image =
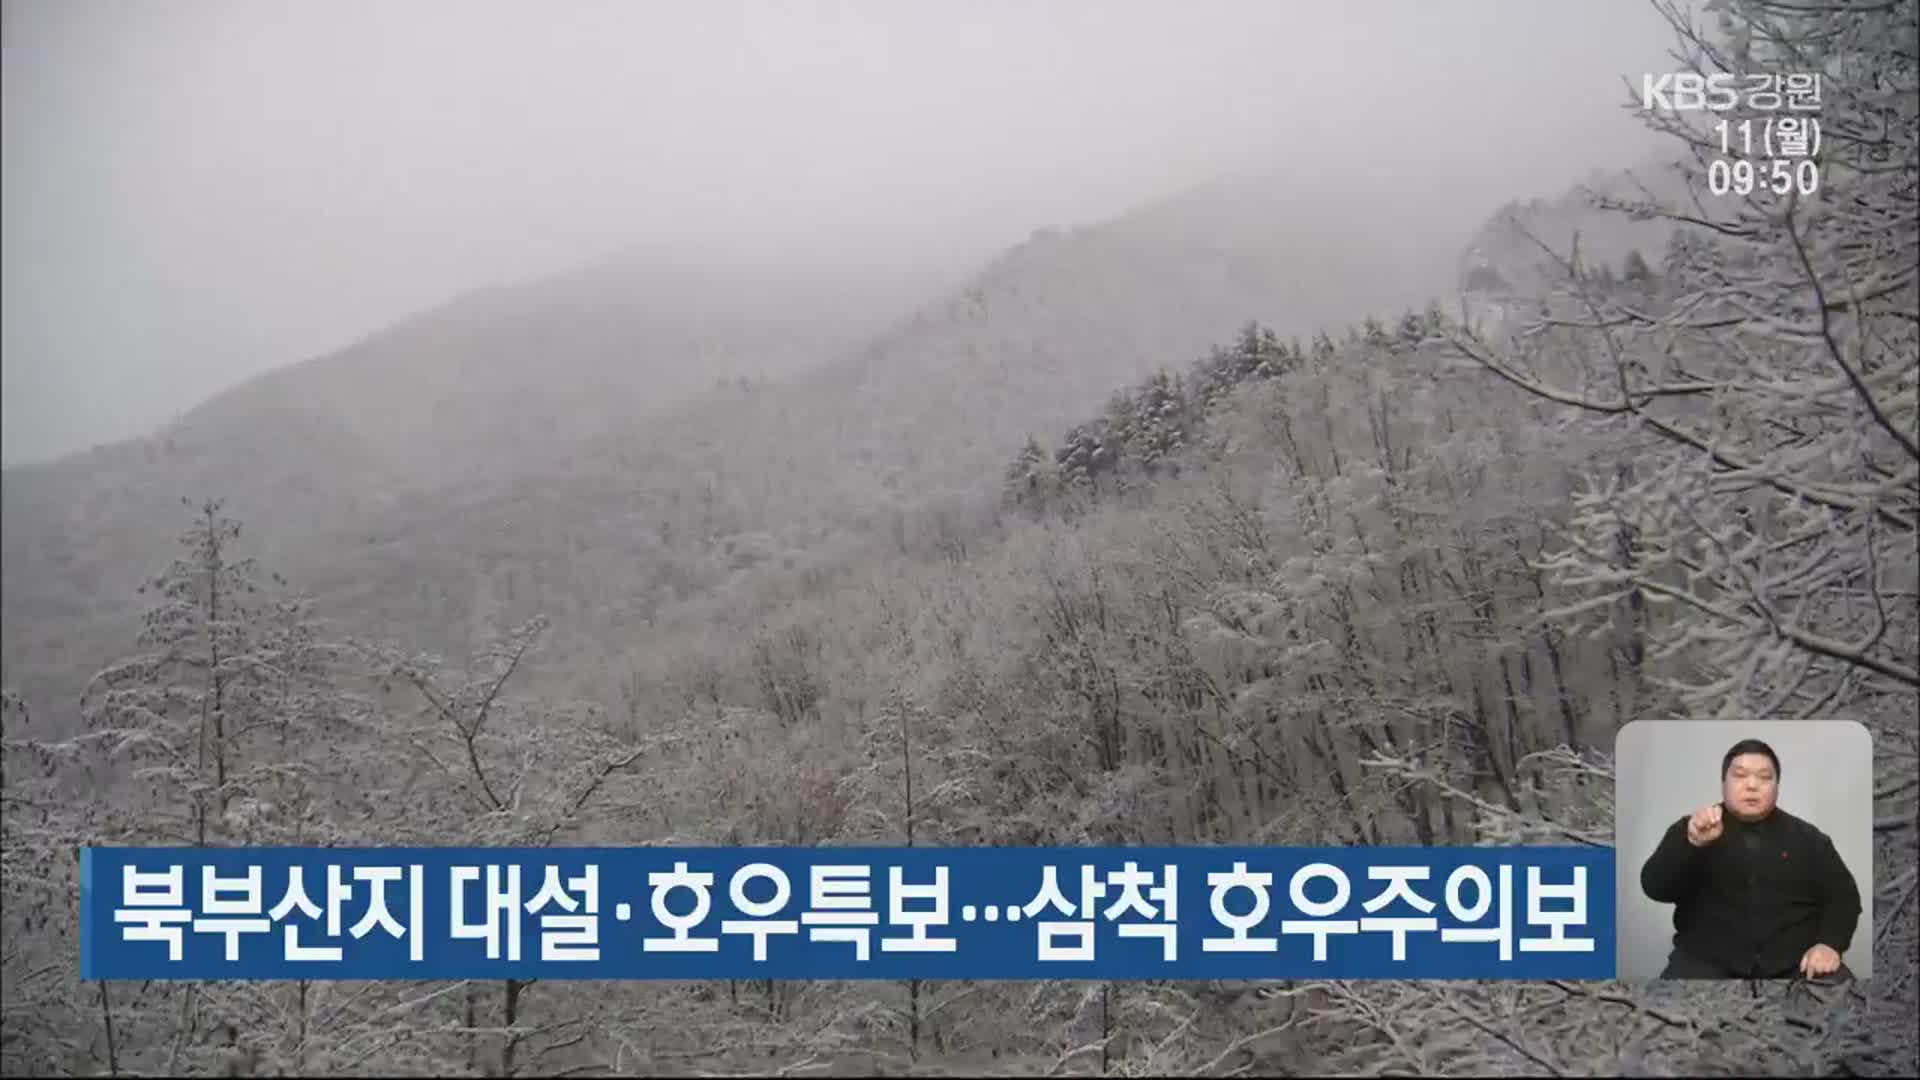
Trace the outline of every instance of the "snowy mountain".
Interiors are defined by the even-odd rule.
[[[374,336],[358,347],[269,374],[218,397],[153,438],[5,476],[6,665],[30,691],[53,679],[61,695],[132,636],[133,588],[166,560],[182,497],[222,496],[247,525],[262,559],[319,595],[323,610],[354,628],[454,648],[495,620],[546,611],[573,648],[603,651],[666,608],[843,558],[876,536],[905,536],[922,512],[992,491],[1002,464],[1029,434],[1053,429],[1147,371],[1183,365],[1254,319],[1295,336],[1413,307],[1445,290],[1467,222],[1438,220],[1370,181],[1248,173],[1203,185],[1106,223],[1040,232],[980,270],[960,290],[821,362],[888,298],[883,286],[769,263],[742,267],[628,252],[545,282],[475,294]]]
[[[1457,270],[1458,292],[1469,314],[1490,332],[1514,323],[1515,305],[1530,302],[1567,278],[1566,261],[1576,253],[1585,272],[1621,277],[1629,258],[1635,254],[1657,270],[1674,227],[1670,221],[1656,218],[1636,220],[1607,206],[1686,197],[1686,173],[1665,163],[1651,163],[1634,169],[1611,173],[1595,172],[1583,184],[1554,198],[1534,198],[1505,204],[1476,231],[1461,253]]]

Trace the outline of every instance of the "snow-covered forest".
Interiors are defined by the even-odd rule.
[[[903,1075],[1913,1075],[1920,1066],[1920,834],[1920,61],[1914,0],[1857,4],[1730,0],[1702,26],[1671,12],[1686,61],[1705,70],[1823,73],[1821,189],[1816,196],[1708,196],[1709,119],[1659,113],[1675,166],[1639,187],[1615,177],[1578,207],[1580,235],[1622,222],[1600,241],[1539,235],[1575,212],[1516,203],[1463,247],[1462,291],[1367,313],[1316,299],[1314,319],[1287,316],[1284,274],[1223,255],[1168,287],[1161,341],[1099,328],[1102,310],[1162,287],[1081,273],[1089,260],[1138,258],[1156,221],[1037,237],[948,303],[845,359],[772,380],[730,379],[677,403],[631,438],[609,421],[586,447],[544,459],[527,439],[453,483],[365,467],[389,487],[342,495],[228,462],[233,489],[153,492],[151,472],[220,444],[147,442],[64,477],[8,475],[0,1071],[10,1075]],[[77,845],[1092,844],[1612,844],[1612,737],[1625,722],[1681,718],[1860,720],[1875,745],[1874,979],[1840,987],[1554,983],[82,983],[77,979]],[[1057,260],[1079,293],[1055,308],[1019,288]],[[289,507],[347,524],[260,539]],[[137,487],[139,525],[102,527]],[[1098,363],[1054,349],[1080,334]]]

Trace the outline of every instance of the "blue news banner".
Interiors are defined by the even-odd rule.
[[[324,848],[83,848],[81,977],[88,979],[998,979],[1609,979],[1615,973],[1613,852],[1602,848],[635,848]]]

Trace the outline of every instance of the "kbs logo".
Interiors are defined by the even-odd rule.
[[[1669,73],[1659,75],[1643,74],[1642,107],[1648,111],[1728,111],[1736,108],[1742,99],[1739,88],[1745,86],[1751,98],[1762,96],[1773,90],[1774,77],[1770,75],[1749,75],[1744,77],[1729,73],[1706,75],[1695,73]],[[1767,107],[1759,100],[1749,100],[1750,105],[1760,108]],[[1779,108],[1778,94],[1773,94],[1773,108]]]

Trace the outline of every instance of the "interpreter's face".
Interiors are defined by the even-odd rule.
[[[1737,757],[1730,763],[1723,779],[1723,801],[1730,811],[1743,820],[1758,820],[1772,812],[1777,801],[1778,779],[1771,759],[1763,754],[1744,754]]]

